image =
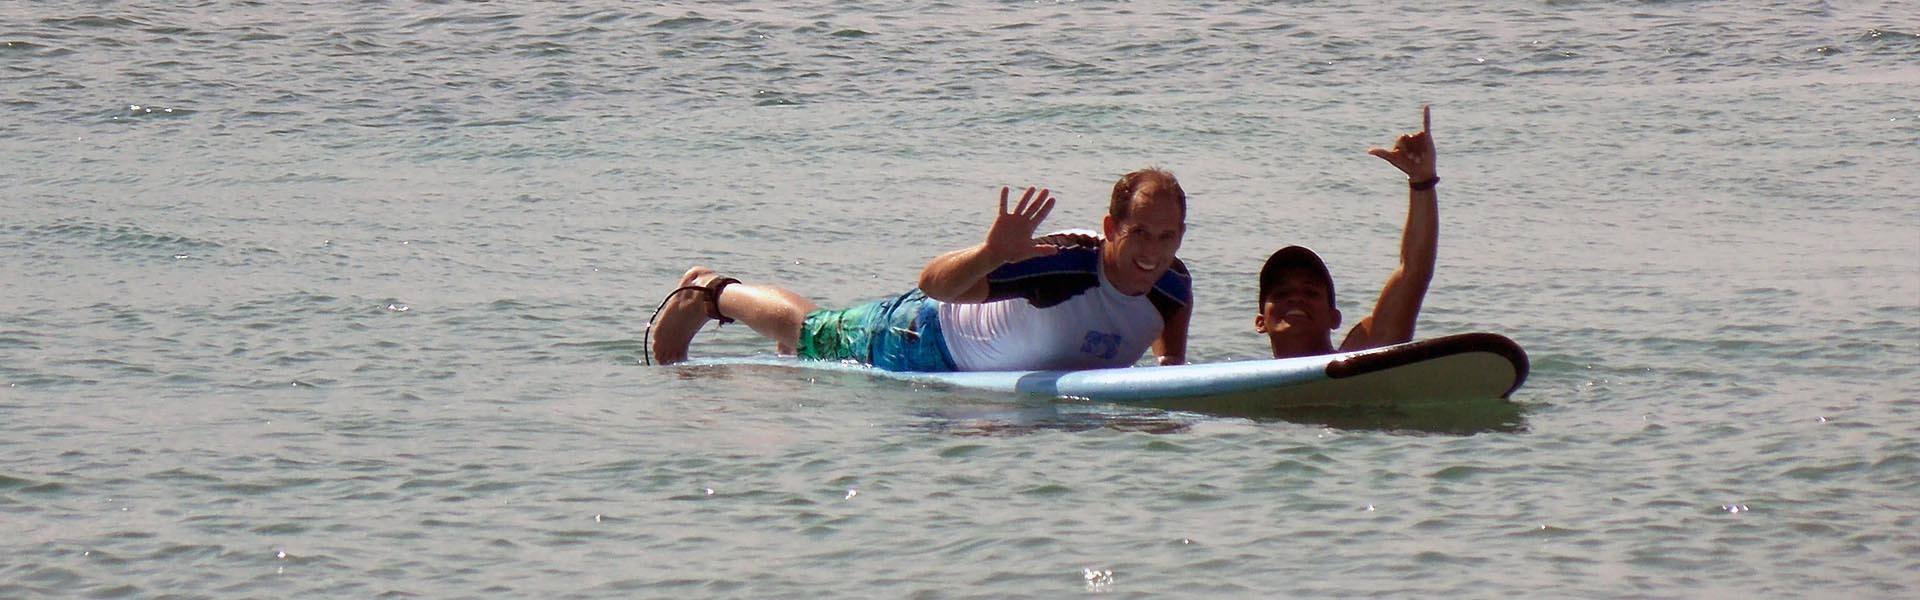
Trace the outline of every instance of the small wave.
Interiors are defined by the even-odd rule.
[[[31,480],[18,478],[0,474],[0,491],[29,487],[36,484]]]
[[[41,19],[40,24],[53,28],[64,29],[141,29],[151,26],[144,22],[133,18],[117,16],[111,17],[92,15],[83,15],[74,17],[54,18]]]
[[[1511,74],[1516,77],[1560,77],[1591,76],[1602,75],[1603,71],[1592,69],[1564,68],[1545,68],[1541,69],[1516,70]]]
[[[783,92],[768,90],[760,90],[753,93],[754,106],[765,107],[796,106],[802,104],[802,101]]]
[[[187,470],[182,466],[148,474],[146,478],[165,483],[192,482],[203,482],[210,483],[222,481],[219,477]]]
[[[1913,48],[1920,47],[1920,34],[1897,31],[1876,29],[1869,29],[1856,39],[1858,41],[1901,48]]]
[[[1869,469],[1876,472],[1886,471],[1892,474],[1909,474],[1920,468],[1920,457],[1910,454],[1897,454],[1880,459],[1873,463]]]
[[[1051,123],[1080,124],[1113,122],[1129,117],[1133,109],[1122,105],[1103,103],[1066,103],[1046,105],[1021,105],[998,115],[983,115],[980,120],[989,124],[1010,125],[1023,125],[1039,123]]]
[[[7,41],[0,43],[0,56],[21,56],[39,58],[46,58],[63,57],[75,54],[73,50],[62,47],[44,45],[26,41]]]
[[[1314,465],[1294,460],[1281,460],[1265,468],[1265,473],[1280,475],[1320,475],[1325,474],[1326,470]]]
[[[4,374],[5,379],[10,386],[25,388],[65,387],[79,385],[95,385],[101,383],[100,380],[78,376],[56,373],[28,372],[13,372],[9,369],[0,368],[0,374]]]
[[[612,10],[600,10],[595,12],[583,15],[568,15],[569,18],[582,19],[590,23],[601,24],[611,23],[623,21],[634,16],[629,13]]]
[[[1021,496],[1036,497],[1059,497],[1071,495],[1075,490],[1068,486],[1057,484],[1043,484],[1036,486],[1031,486],[1017,490],[1014,493]]]
[[[52,224],[33,226],[11,225],[10,229],[45,240],[91,241],[97,247],[108,250],[126,250],[159,251],[154,253],[175,256],[212,252],[225,248],[223,244],[214,241],[153,231],[134,225],[100,223],[86,220],[62,220]]]
[[[538,41],[513,47],[513,53],[518,56],[527,57],[563,56],[574,54],[574,50],[567,45],[549,41]]]
[[[1501,472],[1501,469],[1481,467],[1466,465],[1456,465],[1444,468],[1429,475],[1430,478],[1446,481],[1460,481],[1474,478],[1482,475]]]
[[[180,564],[194,562],[190,559],[210,559],[219,558],[228,553],[226,548],[218,544],[173,544],[154,552],[149,559],[175,561],[174,564]]]
[[[719,22],[712,19],[696,16],[685,16],[687,17],[668,18],[653,23],[650,27],[654,29],[669,30],[684,30],[708,26]]]
[[[1860,472],[1868,468],[1867,463],[1860,461],[1853,461],[1844,463],[1832,465],[1799,467],[1791,469],[1783,473],[1783,476],[1790,478],[1811,481],[1825,481],[1852,473]]]
[[[108,122],[125,122],[164,119],[184,118],[192,116],[198,112],[190,109],[175,107],[169,107],[140,104],[129,104],[121,108],[104,109],[94,113]]]
[[[215,490],[245,496],[269,495],[273,493],[310,487],[328,481],[320,478],[289,478],[263,483],[226,483],[214,486]]]
[[[390,47],[367,37],[344,32],[333,32],[328,35],[325,46],[330,56],[352,56],[377,54],[391,51]]]
[[[624,364],[624,361],[643,351],[643,346],[638,339],[627,339],[623,340],[604,340],[581,342],[561,342],[553,343],[550,347],[558,349],[581,349],[591,351],[595,354],[619,356]]]
[[[69,493],[69,487],[63,484],[56,482],[41,482],[23,486],[18,488],[19,492],[24,494],[47,495],[61,495]]]
[[[0,333],[0,348],[24,349],[33,350],[41,349],[40,345],[34,341],[33,337],[40,337],[30,332],[22,331],[5,331]]]

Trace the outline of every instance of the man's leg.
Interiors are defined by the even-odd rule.
[[[796,352],[801,328],[807,314],[818,308],[812,302],[792,291],[775,286],[735,283],[722,287],[717,302],[720,315],[745,323],[757,333],[775,341],[778,353],[791,354]],[[710,319],[708,286],[720,276],[707,267],[697,266],[687,271],[676,288],[700,287],[705,289],[680,291],[667,301],[653,325],[652,354],[660,364],[671,364],[685,361],[693,338]]]

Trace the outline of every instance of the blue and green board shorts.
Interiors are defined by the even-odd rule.
[[[946,372],[958,370],[946,347],[937,316],[938,303],[916,289],[896,297],[862,304],[840,310],[818,309],[808,314],[803,324],[797,351],[799,358],[815,360],[854,361],[891,371]]]

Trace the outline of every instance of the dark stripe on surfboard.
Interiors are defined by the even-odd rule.
[[[1327,375],[1334,379],[1342,379],[1394,368],[1432,359],[1475,352],[1493,353],[1507,359],[1516,370],[1513,385],[1500,397],[1507,398],[1525,382],[1530,369],[1530,363],[1526,354],[1516,342],[1498,334],[1479,332],[1440,337],[1391,347],[1391,352],[1367,352],[1330,362],[1325,369]]]

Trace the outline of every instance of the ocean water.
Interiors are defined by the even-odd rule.
[[[0,16],[0,597],[1218,597],[1911,597],[1920,593],[1920,89],[1920,14],[1909,1],[1153,2],[97,2],[10,2]],[[1297,242],[1320,250],[1339,280],[1341,308],[1357,319],[1392,268],[1405,207],[1402,177],[1363,151],[1418,127],[1420,105],[1431,104],[1441,173],[1441,257],[1419,334],[1496,331],[1525,345],[1534,363],[1515,418],[1490,427],[1438,428],[1394,420],[1253,419],[982,395],[775,368],[644,366],[644,323],[686,267],[702,263],[746,280],[783,283],[829,306],[900,292],[930,257],[982,237],[1000,185],[1047,185],[1064,197],[1048,226],[1096,227],[1112,180],[1147,164],[1174,170],[1192,198],[1183,257],[1195,275],[1194,361],[1257,358],[1252,275],[1272,248]],[[695,356],[753,356],[772,350],[742,326],[704,331]]]

